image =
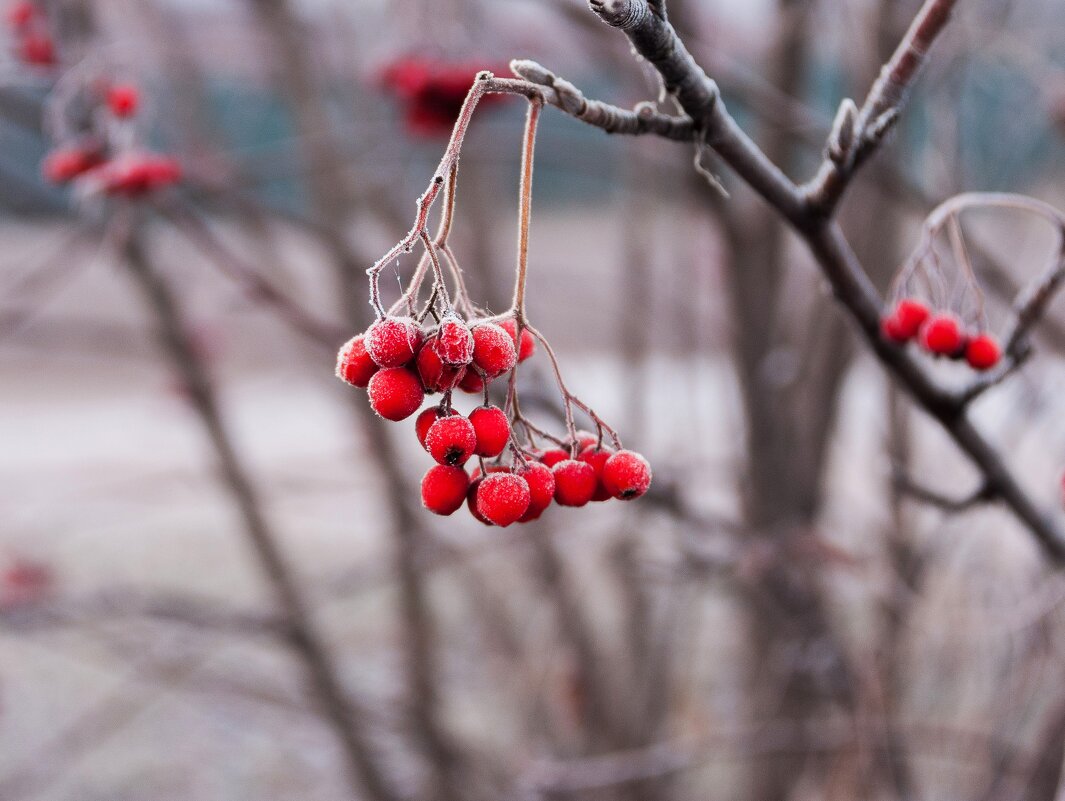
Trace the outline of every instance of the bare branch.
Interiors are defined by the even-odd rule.
[[[640,103],[631,111],[593,99],[587,99],[573,84],[555,75],[548,69],[531,60],[515,60],[510,63],[511,70],[521,78],[542,88],[544,101],[583,122],[613,134],[635,135],[650,134],[677,141],[693,141],[696,137],[692,120],[687,117],[675,117],[658,112],[652,103]]]
[[[849,98],[843,101],[837,123],[850,121],[850,130],[845,131],[846,142],[842,142],[835,126],[826,146],[826,157],[814,178],[802,189],[812,209],[826,218],[833,214],[851,179],[858,169],[878,148],[897,121],[907,95],[926,61],[929,50],[947,25],[957,0],[926,0],[923,6],[889,61],[882,69],[856,116],[851,116],[855,105]]]

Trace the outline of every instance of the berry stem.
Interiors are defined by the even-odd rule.
[[[539,98],[530,98],[528,107],[523,139],[521,173],[520,183],[517,267],[513,305],[516,327],[517,340],[520,346],[520,337],[522,329],[526,323],[525,301],[528,261],[529,232],[531,211],[531,198],[534,160],[535,142],[539,118],[543,103]]]
[[[556,382],[562,396],[564,408],[567,432],[570,442],[571,451],[576,455],[577,435],[573,412],[573,405],[585,413],[595,424],[599,430],[600,441],[604,430],[610,436],[616,449],[622,448],[620,439],[616,431],[597,415],[593,409],[582,401],[568,389],[561,372],[556,354],[544,336],[537,330],[531,326],[526,326],[529,331],[540,343],[549,359]]]

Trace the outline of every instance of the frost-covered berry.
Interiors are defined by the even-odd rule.
[[[373,361],[381,367],[389,368],[400,367],[410,362],[414,357],[422,341],[422,333],[416,322],[408,317],[388,316],[375,321],[366,332],[366,347]]]
[[[471,367],[468,367],[463,374],[457,385],[458,388],[465,392],[472,394],[478,394],[483,392],[485,385],[485,381],[479,373]]]
[[[604,487],[613,497],[623,500],[629,500],[639,497],[648,491],[652,478],[652,470],[646,459],[639,454],[628,450],[621,450],[609,457],[604,465],[601,479]]]
[[[922,347],[932,354],[943,356],[953,356],[964,350],[965,340],[960,323],[956,317],[948,313],[941,313],[929,318],[920,329],[920,343]]]
[[[420,381],[414,373],[406,368],[397,367],[380,370],[371,377],[368,386],[368,393],[371,406],[377,414],[386,419],[393,421],[403,420],[418,410],[424,399],[424,392]]]
[[[421,496],[424,507],[435,514],[446,516],[452,514],[462,506],[466,499],[470,482],[466,471],[460,467],[441,465],[434,465],[425,474],[421,483]]]
[[[439,419],[455,412],[447,412],[437,405],[426,409],[421,412],[416,419],[415,424],[416,434],[419,442],[423,448],[426,448],[426,436],[430,427]]]
[[[530,504],[524,515],[520,518],[518,522],[527,522],[537,519],[551,503],[554,497],[555,487],[555,479],[551,469],[541,463],[529,462],[526,466],[519,468],[517,474],[526,480],[530,491]]]
[[[966,346],[965,353],[966,360],[971,367],[977,370],[984,371],[992,368],[1001,360],[1001,350],[997,341],[992,335],[984,333],[976,335],[969,340]]]
[[[380,369],[369,356],[365,346],[365,336],[361,334],[346,342],[340,349],[337,357],[336,374],[338,378],[354,386],[361,388],[367,387],[373,375]]]
[[[461,379],[467,369],[463,367],[445,364],[438,352],[438,340],[435,334],[425,340],[417,355],[416,362],[417,370],[427,392],[445,391],[454,387]]]
[[[529,358],[534,354],[536,347],[535,339],[527,328],[523,328],[517,353],[519,362],[523,362]],[[516,336],[517,326],[516,321],[513,318],[502,321],[499,325],[509,334],[513,343]]]
[[[112,114],[120,118],[128,118],[136,114],[140,103],[140,96],[139,91],[135,86],[128,84],[115,84],[108,89],[106,95],[106,102]]]
[[[483,479],[477,489],[476,498],[477,511],[492,523],[501,527],[505,527],[519,520],[528,510],[531,500],[530,488],[526,480],[520,476],[513,473],[491,473]]]
[[[570,458],[570,454],[568,450],[561,448],[553,448],[547,450],[540,454],[539,459],[543,464],[550,468],[560,462]]]
[[[436,350],[443,363],[447,365],[462,366],[468,365],[473,358],[474,346],[474,338],[468,327],[457,315],[449,314],[444,317],[439,326],[436,335],[437,339]]]
[[[477,510],[477,493],[483,477],[475,470],[467,491],[466,499],[468,508],[472,516],[480,522],[489,526],[493,525],[490,521],[483,517]]]
[[[439,419],[430,425],[425,438],[425,448],[438,463],[453,466],[463,465],[469,459],[477,445],[477,439],[473,424],[466,418],[456,414]]]
[[[923,303],[911,298],[906,298],[899,301],[889,316],[882,321],[882,332],[890,340],[901,344],[914,338],[931,315],[929,308]]]
[[[577,454],[588,448],[597,445],[599,441],[599,437],[594,433],[584,430],[580,430],[576,432],[577,450]]]
[[[555,479],[555,499],[558,504],[563,506],[578,507],[583,506],[590,502],[598,484],[594,468],[587,463],[572,459],[566,459],[557,463],[551,468]]]
[[[476,448],[475,453],[479,456],[492,458],[499,455],[505,448],[510,436],[510,429],[509,422],[503,410],[496,406],[482,406],[473,410],[469,416],[470,421],[476,434]]]
[[[473,363],[491,379],[512,369],[517,362],[517,356],[513,336],[499,326],[491,323],[485,323],[471,329],[474,342]]]
[[[600,502],[609,500],[613,497],[612,493],[605,488],[602,479],[603,468],[607,460],[613,455],[613,451],[606,448],[598,448],[593,444],[583,449],[578,456],[577,460],[590,464],[595,472],[597,484],[596,489],[591,499],[593,501]]]

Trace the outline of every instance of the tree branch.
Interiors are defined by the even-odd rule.
[[[857,169],[875,152],[896,123],[909,91],[921,71],[931,47],[948,23],[957,0],[926,0],[923,6],[889,61],[883,67],[860,109],[849,98],[842,102],[826,146],[826,156],[817,174],[802,190],[811,208],[826,218],[832,215]]]
[[[918,360],[901,348],[884,341],[879,332],[883,302],[837,223],[784,175],[747,136],[727,112],[715,84],[695,62],[658,6],[651,7],[647,0],[589,0],[590,8],[610,25],[624,31],[638,54],[657,68],[667,88],[695,124],[705,142],[796,229],[809,248],[838,301],[856,323],[880,362],[933,418],[938,420],[981,472],[991,494],[1007,505],[1035,536],[1054,563],[1065,564],[1065,535],[1053,519],[1041,512],[1017,482],[998,453],[967,418],[965,400],[942,388]],[[866,105],[869,110],[901,107],[906,89],[916,77],[925,52],[946,24],[954,0],[928,0],[871,93]]]

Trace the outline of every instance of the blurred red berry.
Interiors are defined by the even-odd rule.
[[[379,416],[392,421],[403,420],[415,412],[422,404],[424,397],[423,388],[417,376],[411,371],[402,367],[383,369],[373,375],[368,383],[368,393],[371,407]]]
[[[984,333],[974,336],[967,343],[965,351],[965,357],[970,366],[977,370],[983,371],[988,370],[995,366],[1001,360],[1001,349],[996,339],[992,335]]]
[[[429,469],[424,476],[421,483],[421,495],[423,506],[428,510],[439,515],[451,515],[460,508],[466,499],[470,482],[466,472],[463,468],[438,464]]]
[[[25,28],[36,16],[37,10],[34,4],[28,0],[20,0],[13,3],[8,7],[6,16],[8,24],[12,27],[18,29]]]
[[[103,161],[103,153],[97,144],[87,144],[57,148],[47,155],[42,163],[42,174],[50,182],[60,184],[69,182],[100,165]]]
[[[135,86],[128,84],[115,84],[108,89],[106,95],[106,103],[111,111],[116,117],[127,118],[136,114],[140,103],[140,92]]]
[[[650,465],[644,457],[637,453],[627,450],[621,450],[611,456],[604,464],[601,479],[604,487],[613,497],[623,500],[635,499],[646,493],[652,481],[652,471]]]
[[[890,315],[882,320],[882,330],[885,336],[890,340],[901,344],[914,338],[918,333],[921,327],[928,319],[931,313],[926,305],[914,299],[907,298],[899,301]]]
[[[428,136],[443,136],[450,133],[477,73],[484,68],[467,64],[455,64],[437,60],[417,58],[403,58],[394,62],[384,69],[381,76],[381,83],[403,106],[405,126],[412,134]],[[503,95],[485,95],[478,106],[485,107],[503,102]]]
[[[930,317],[920,329],[920,343],[924,349],[933,354],[943,356],[954,356],[964,349],[965,339],[959,321],[952,314],[942,313]]]
[[[365,344],[365,335],[361,334],[346,342],[339,350],[337,359],[336,374],[338,378],[356,387],[363,388],[367,387],[371,378],[379,369],[369,356]]]
[[[55,46],[52,39],[44,34],[30,32],[23,35],[19,43],[18,50],[19,59],[24,63],[37,66],[53,66],[56,62]]]

